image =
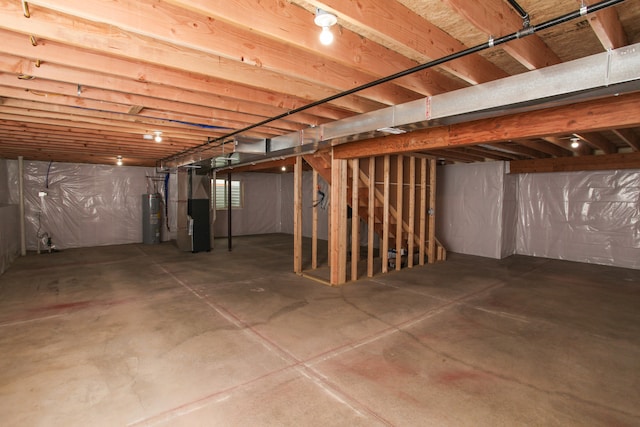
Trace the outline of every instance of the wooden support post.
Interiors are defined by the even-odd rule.
[[[354,281],[358,279],[358,266],[360,247],[359,218],[359,174],[360,170],[359,159],[351,159],[352,175],[352,198],[351,207],[352,211],[351,220],[351,280]]]
[[[295,165],[294,166],[294,272],[299,274],[302,273],[302,164],[303,160],[301,156],[297,156]]]
[[[375,157],[369,157],[369,171],[368,194],[368,250],[367,273],[367,277],[373,277],[374,259],[374,244],[375,222]]]
[[[421,158],[421,169],[420,192],[420,213],[419,236],[419,265],[425,265],[425,248],[426,228],[427,202],[426,204],[427,196],[427,162],[426,158]]]
[[[429,197],[428,236],[428,263],[430,264],[436,262],[436,248],[435,225],[435,215],[436,193],[436,159],[429,159]]]
[[[327,241],[327,266],[331,268],[331,250],[332,238],[331,234],[332,224],[331,211],[330,207],[327,213],[327,228],[328,232]],[[329,184],[329,192],[331,195],[331,184]]]
[[[390,155],[384,155],[383,171],[384,175],[383,184],[383,222],[382,251],[382,273],[388,273],[388,268],[389,232],[389,198],[390,176],[389,178],[390,170]]]
[[[408,234],[408,252],[407,256],[408,264],[407,263],[408,268],[412,268],[414,264],[414,251],[415,229],[415,193],[416,187],[415,164],[415,157],[409,157],[409,195]]]
[[[330,283],[333,285],[343,285],[346,281],[346,264],[347,252],[346,248],[347,218],[347,160],[334,159],[332,155],[331,166],[331,218],[332,226],[330,230],[331,241],[330,256],[331,261],[330,274]]]
[[[317,269],[317,260],[318,256],[317,251],[318,229],[318,211],[319,207],[318,204],[319,200],[317,200],[318,196],[318,172],[314,169],[312,173],[313,175],[313,193],[312,201],[313,199],[312,218],[312,269]]]
[[[401,268],[402,262],[403,224],[403,184],[404,180],[403,173],[403,165],[404,159],[402,155],[397,155],[397,170],[396,185],[397,189],[396,198],[396,228],[395,232],[396,244],[396,252],[395,269],[399,271]]]

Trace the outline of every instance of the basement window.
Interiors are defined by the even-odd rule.
[[[228,185],[229,181],[225,179],[216,179],[214,188],[216,193],[212,195],[215,201],[215,208],[218,210],[224,210],[228,209]],[[243,207],[243,187],[241,181],[237,180],[231,180],[231,207],[234,209],[239,209]]]

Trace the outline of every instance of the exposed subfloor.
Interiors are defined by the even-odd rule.
[[[447,262],[394,272],[335,288],[292,274],[292,236],[272,235],[234,238],[234,250],[229,253],[223,240],[211,253],[181,253],[171,244],[118,246],[72,250],[18,259],[0,279],[0,423],[4,426],[112,426],[145,425],[196,426],[332,425],[465,426],[640,426],[640,271],[520,256],[497,260],[452,254]]]

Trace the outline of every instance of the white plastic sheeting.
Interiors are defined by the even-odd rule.
[[[53,245],[58,249],[142,242],[142,232],[141,195],[149,191],[147,176],[155,175],[154,168],[125,167],[97,165],[37,162],[25,162],[25,207],[27,246],[29,250],[37,250],[38,240],[46,242],[45,233],[51,237]],[[18,203],[18,170],[16,161],[9,161],[7,167],[11,203]],[[39,196],[40,192],[46,193],[46,196]]]
[[[519,199],[517,253],[521,254],[640,269],[640,170],[609,171],[527,174],[519,175]]]
[[[504,193],[504,162],[487,162],[486,163],[458,164],[437,167],[436,235],[448,251],[494,258],[502,258],[502,237]]]
[[[312,224],[313,206],[314,200],[319,200],[317,194],[317,189],[313,189],[313,173],[309,171],[304,171],[302,178],[303,191],[302,196],[302,233],[304,237],[312,237]],[[293,203],[294,173],[282,174],[282,194],[281,198],[282,204],[282,233],[294,234],[294,214]],[[318,180],[318,184],[325,197],[318,209],[318,239],[328,240],[328,215],[330,200],[330,189],[328,184],[319,175]]]
[[[240,180],[243,191],[243,208],[232,210],[232,235],[246,235],[276,233],[281,232],[281,175],[269,173],[232,173],[231,180]],[[214,232],[216,237],[226,237],[228,233],[228,221],[227,210],[217,210],[214,225]],[[226,175],[221,174],[217,179],[226,179]]]
[[[506,174],[504,177],[504,193],[502,211],[502,223],[501,230],[502,234],[501,253],[501,259],[514,254],[517,252],[517,231],[518,209],[518,176]]]

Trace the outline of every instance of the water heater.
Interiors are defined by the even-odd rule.
[[[143,244],[156,244],[160,243],[160,229],[162,222],[161,196],[158,192],[153,194],[143,194],[142,197],[143,232]]]

